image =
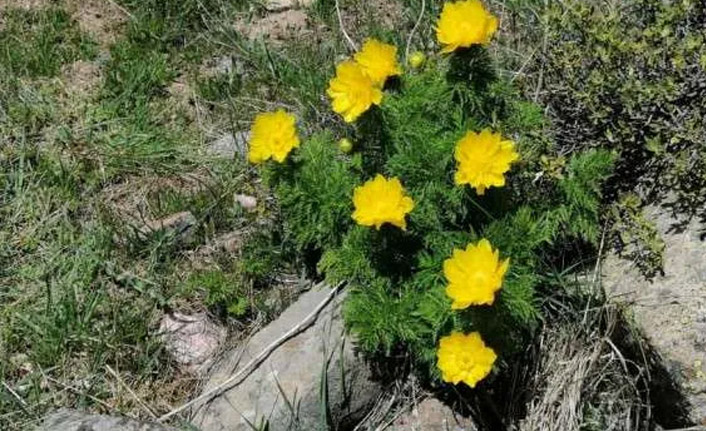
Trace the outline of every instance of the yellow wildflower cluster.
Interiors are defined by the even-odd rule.
[[[383,97],[383,87],[387,79],[402,74],[397,58],[397,47],[369,37],[351,60],[345,60],[336,66],[336,76],[329,81],[327,93],[332,102],[332,109],[348,123],[354,122],[373,105],[380,105]],[[479,135],[469,132],[457,145],[455,157],[459,164],[456,180],[457,184],[469,184],[476,188],[477,194],[483,194],[487,187],[504,185],[504,174],[509,168],[509,164],[518,158],[511,141],[498,141],[500,136],[484,131]],[[445,3],[436,28],[437,37],[444,53],[476,44],[487,44],[498,27],[498,21],[483,5],[479,0],[463,0]],[[296,132],[294,116],[281,110],[257,115],[251,130],[249,160],[253,163],[261,163],[269,159],[282,163],[292,149],[299,146],[299,138]],[[427,57],[421,52],[416,52],[408,60],[411,68],[419,68],[425,63]]]
[[[387,79],[402,74],[397,58],[397,47],[373,39],[367,39],[358,53],[336,66],[336,75],[330,80],[327,93],[331,100],[333,110],[349,123],[354,122],[373,105],[380,105],[383,97],[383,88]],[[464,250],[458,248],[443,264],[443,273],[448,282],[446,293],[452,300],[451,309],[459,310],[473,306],[492,305],[509,268],[509,259],[501,260],[499,251],[493,248],[488,239],[481,239],[476,243],[468,244]],[[456,143],[454,157],[456,162],[455,183],[461,186],[468,184],[481,196],[490,187],[501,187],[505,185],[505,174],[519,157],[513,142],[488,129],[478,132],[469,131]],[[407,226],[406,216],[414,209],[415,203],[405,190],[399,178],[387,178],[379,174],[354,190],[352,218],[360,225],[379,229],[386,223],[405,230]],[[441,338],[437,352],[438,365],[444,381],[456,384],[463,382],[472,388],[490,373],[497,357],[493,349],[486,345],[478,332],[468,333],[453,332]],[[487,11],[479,0],[464,0],[445,3],[436,28],[437,37],[444,53],[478,44],[487,44],[498,27],[498,20]],[[251,129],[249,160],[253,163],[261,163],[269,159],[282,163],[289,153],[300,144],[296,129],[294,116],[282,110],[257,115]],[[407,60],[411,68],[420,68],[426,60],[424,53],[416,52]],[[340,151],[350,152],[354,146],[348,138],[339,140]]]
[[[354,61],[347,60],[339,64],[336,68],[336,76],[330,81],[327,92],[332,101],[332,107],[335,112],[343,116],[344,120],[349,123],[353,122],[373,105],[379,105],[382,100],[382,89],[386,80],[392,76],[401,75],[401,70],[397,61],[397,48],[393,45],[383,43],[375,39],[367,39],[359,52],[354,55]]]
[[[454,249],[452,257],[446,260],[443,265],[444,274],[448,282],[446,293],[452,300],[451,309],[464,309],[472,305],[490,305],[494,303],[496,293],[502,286],[503,280],[509,266],[509,258],[501,261],[498,250],[494,250],[487,239],[482,239],[475,244],[468,244],[465,250]],[[437,354],[438,360],[437,364],[445,381],[456,384],[461,381],[472,387],[489,374],[497,355],[491,348],[486,347],[479,333],[475,332],[467,335],[455,333],[441,338]]]
[[[452,300],[452,309],[464,309],[473,305],[491,305],[494,301],[496,292],[500,289],[509,266],[509,258],[501,261],[498,250],[494,250],[487,239],[482,239],[475,244],[468,244],[465,250],[454,250],[452,256],[443,263],[444,274],[448,282],[446,293]],[[454,155],[457,165],[454,182],[459,185],[468,184],[475,189],[478,195],[483,195],[488,187],[501,187],[505,185],[505,175],[511,164],[519,158],[512,141],[502,139],[501,134],[485,129],[478,133],[469,130],[464,137],[457,142]],[[467,334],[454,332],[441,338],[437,352],[437,363],[444,381],[455,384],[463,382],[472,388],[489,374],[497,357],[493,349],[487,347],[478,332]],[[466,0],[445,3],[436,29],[437,38],[442,47],[442,52],[446,53],[478,44],[487,44],[499,26],[497,19],[485,9],[480,0]]]

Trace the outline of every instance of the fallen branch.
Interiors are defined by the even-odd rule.
[[[331,301],[339,292],[344,283],[341,283],[333,289],[321,303],[297,325],[265,348],[254,358],[238,371],[222,383],[192,400],[174,409],[158,418],[156,422],[162,422],[179,413],[195,405],[204,403],[210,401],[238,384],[253,371],[273,352],[279,347],[291,338],[301,332],[315,322],[319,314]]]

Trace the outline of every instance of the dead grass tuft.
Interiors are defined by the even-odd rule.
[[[108,186],[101,191],[100,201],[104,203],[114,216],[126,222],[142,224],[154,217],[157,211],[152,208],[149,197],[165,191],[172,191],[181,195],[193,195],[207,189],[209,185],[209,175],[204,170],[180,175],[168,176],[160,176],[154,175],[129,177],[119,183]]]
[[[647,378],[645,368],[641,365],[628,360],[610,339],[616,325],[620,324],[615,309],[605,307],[597,311],[597,315],[589,322],[568,323],[547,328],[539,338],[539,358],[530,386],[534,395],[529,403],[527,414],[517,427],[519,431],[619,430],[632,431],[648,429],[650,416],[649,407],[645,402],[644,384]]]

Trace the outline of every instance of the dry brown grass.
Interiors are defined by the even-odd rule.
[[[527,414],[517,427],[518,431],[533,431],[616,430],[633,431],[647,429],[650,421],[649,406],[644,403],[646,395],[643,389],[647,378],[644,367],[627,359],[611,339],[615,327],[621,323],[615,309],[605,306],[586,313],[594,315],[582,321],[563,324],[547,328],[540,337],[538,350],[539,356],[531,386],[534,394],[529,403]]]

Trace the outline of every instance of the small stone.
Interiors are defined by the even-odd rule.
[[[248,148],[248,142],[250,137],[250,133],[246,131],[240,131],[233,134],[224,134],[214,141],[209,146],[209,152],[215,156],[226,159],[234,159],[236,156],[242,159],[246,159]]]
[[[233,70],[233,66],[234,64],[232,56],[224,56],[217,58],[214,67],[214,72],[218,74],[230,74]]]
[[[244,242],[244,237],[246,233],[242,231],[234,231],[222,235],[215,240],[214,243],[215,249],[222,250],[228,253],[234,253],[241,249]]]
[[[167,349],[177,362],[185,366],[191,371],[198,373],[205,371],[212,362],[221,343],[225,340],[226,330],[212,322],[205,313],[200,313],[189,315],[177,313],[164,316],[160,324],[160,333]]]
[[[30,362],[29,358],[26,354],[22,353],[14,354],[10,359],[10,364],[14,367],[19,374],[23,376],[32,373],[34,370],[34,365]]]
[[[234,194],[234,200],[247,211],[251,212],[257,209],[257,199],[252,196],[241,194]]]

